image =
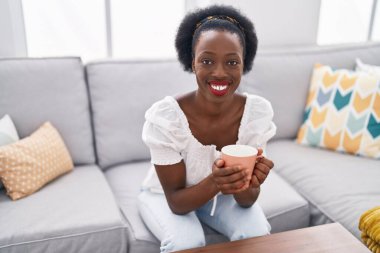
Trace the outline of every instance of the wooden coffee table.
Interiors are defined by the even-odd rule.
[[[324,225],[289,231],[248,239],[224,243],[215,244],[204,247],[196,248],[188,250],[178,251],[176,253],[194,253],[198,252],[207,253],[278,253],[316,253],[320,252],[327,253],[370,253],[370,251],[355,237],[338,223],[333,223]]]

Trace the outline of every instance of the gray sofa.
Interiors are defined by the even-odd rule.
[[[2,189],[0,193],[0,252],[159,252],[159,243],[149,231],[139,216],[136,203],[141,183],[150,166],[149,151],[141,140],[141,131],[144,120],[144,113],[152,103],[168,95],[174,95],[195,89],[196,85],[193,75],[183,72],[177,61],[113,61],[109,60],[90,63],[84,66],[78,57],[63,58],[23,59],[0,59],[0,117],[8,113],[14,121],[20,137],[28,136],[48,119],[60,131],[76,165],[72,172],[57,179],[29,197],[16,201],[11,201]],[[263,186],[259,201],[272,227],[272,233],[338,221],[359,239],[358,222],[361,212],[380,204],[380,161],[347,155],[310,147],[300,146],[294,141],[302,119],[313,63],[320,62],[338,68],[354,68],[355,56],[367,63],[380,65],[380,43],[365,43],[367,44],[325,47],[259,50],[253,70],[243,78],[240,91],[262,95],[272,102],[275,113],[274,120],[278,128],[277,136],[268,144],[267,154],[275,163],[275,167]],[[204,225],[207,243],[226,241],[225,237]]]

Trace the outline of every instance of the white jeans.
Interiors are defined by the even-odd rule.
[[[165,195],[157,193],[152,193],[148,191],[141,191],[138,203],[140,214],[144,222],[155,236],[161,241],[160,251],[164,253],[198,247],[205,246],[205,236],[200,221],[204,223],[228,237],[231,241],[269,234],[271,228],[260,206],[256,202],[251,208],[243,208],[238,205],[232,195],[218,195],[218,200],[214,216],[210,216],[213,201],[211,200],[200,208],[185,215],[176,215],[169,209]]]

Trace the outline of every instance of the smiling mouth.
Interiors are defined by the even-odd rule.
[[[226,89],[227,89],[228,85],[216,85],[210,84],[211,88],[215,90],[222,91]]]
[[[222,96],[226,94],[227,94],[229,86],[229,85],[227,81],[221,81],[219,82],[213,81],[208,83],[209,89],[211,92],[213,94],[217,96]]]

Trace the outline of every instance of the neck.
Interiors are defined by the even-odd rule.
[[[195,93],[194,100],[195,108],[198,113],[198,115],[203,115],[209,117],[219,117],[225,115],[225,112],[229,109],[227,108],[231,108],[233,104],[234,98],[233,96],[228,98],[228,99],[223,100],[223,102],[217,102],[211,101],[201,94],[200,92],[196,91]]]

